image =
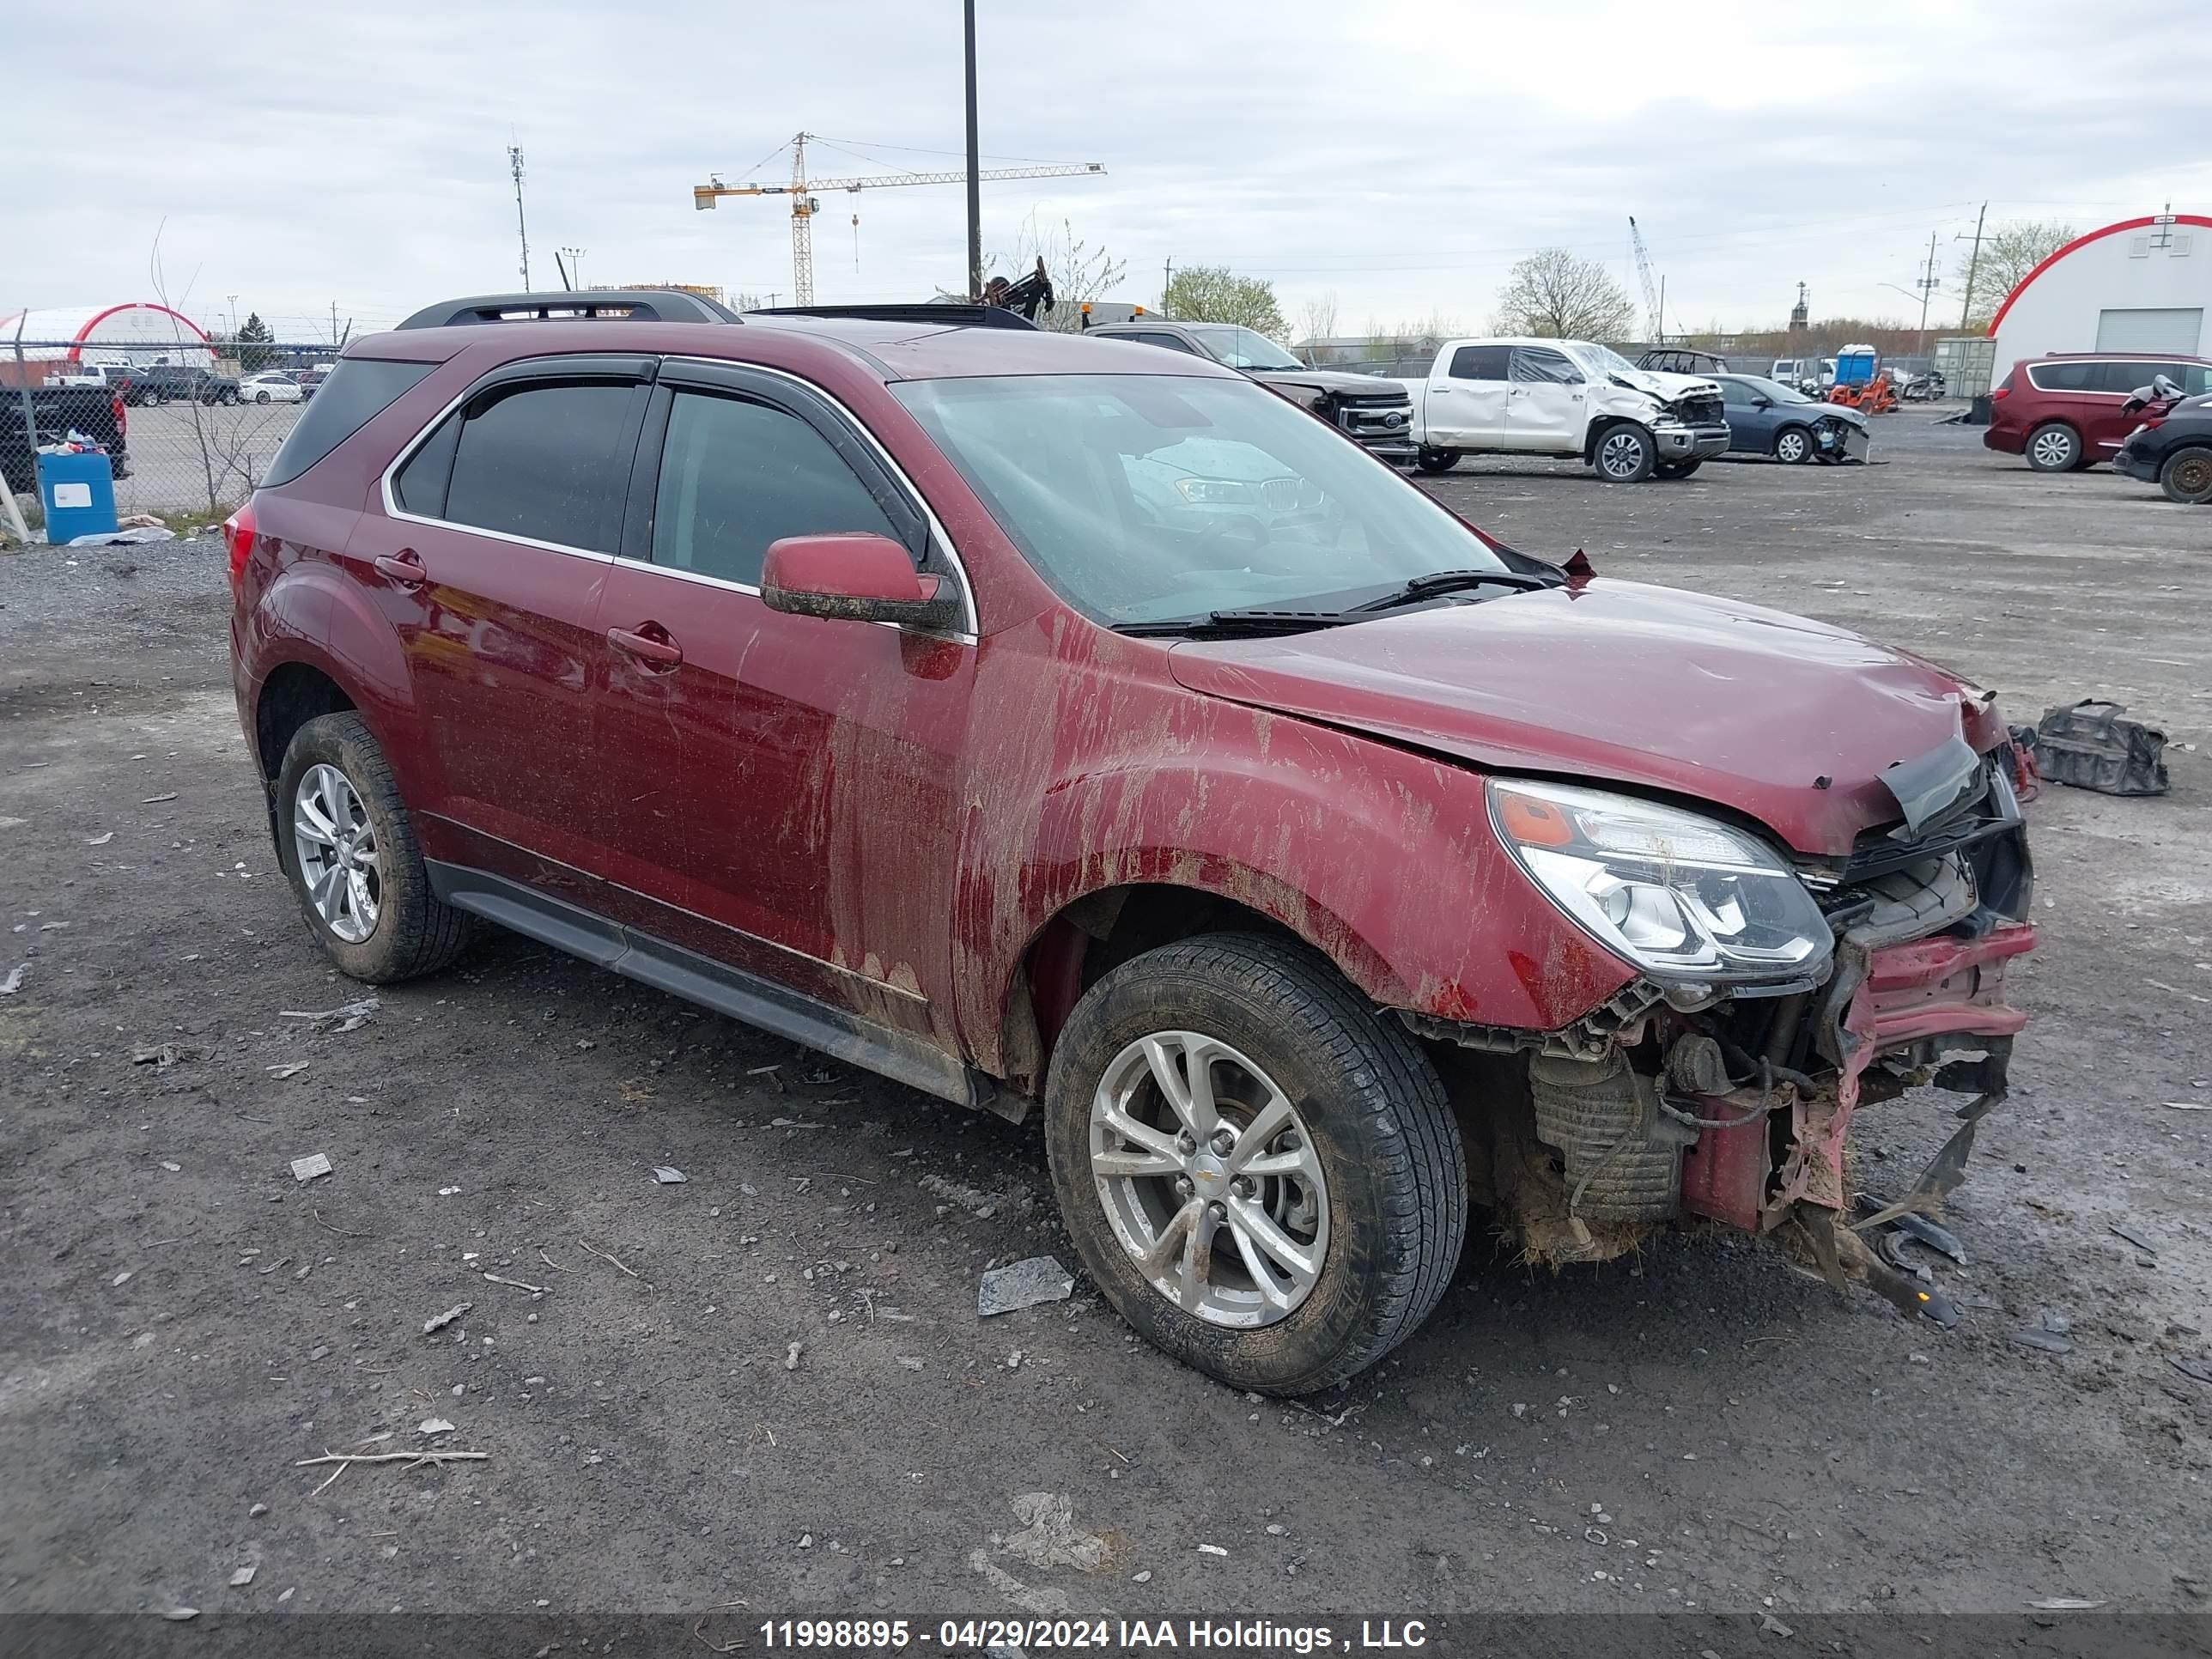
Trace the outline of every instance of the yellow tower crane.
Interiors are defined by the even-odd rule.
[[[805,145],[817,136],[801,131],[794,136],[792,181],[787,185],[727,185],[711,173],[709,184],[694,186],[695,210],[713,210],[721,198],[790,195],[794,296],[798,306],[812,305],[814,295],[811,221],[820,206],[814,191],[839,190],[855,194],[863,189],[922,185],[965,183],[969,176],[965,169],[932,172],[901,173],[870,177],[808,179],[805,170]],[[1018,179],[1104,174],[1103,163],[1093,162],[1071,165],[1044,165],[981,170],[975,176],[981,180]]]

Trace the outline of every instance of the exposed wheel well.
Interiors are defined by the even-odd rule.
[[[1143,952],[1198,934],[1243,932],[1302,944],[1294,931],[1248,905],[1222,896],[1165,884],[1133,884],[1101,890],[1067,904],[1042,928],[1025,955],[1002,1015],[1002,1051],[1009,1084],[1031,1095],[1041,1094],[1054,1042],[1082,992],[1112,969]]]
[[[282,767],[284,755],[294,735],[308,721],[325,714],[355,709],[356,705],[327,675],[306,664],[289,663],[273,671],[264,685],[255,711],[257,755],[264,779],[274,781]]]

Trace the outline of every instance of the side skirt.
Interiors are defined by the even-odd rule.
[[[445,902],[618,974],[955,1103],[1022,1121],[1028,1102],[999,1091],[991,1079],[914,1034],[891,1029],[790,988],[617,922],[510,879],[465,866],[425,860],[433,890]]]

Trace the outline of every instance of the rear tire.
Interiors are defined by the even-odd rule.
[[[303,725],[287,747],[276,784],[276,833],[280,861],[312,932],[339,969],[352,978],[382,985],[434,972],[449,963],[468,943],[471,919],[435,897],[404,800],[382,750],[357,713],[323,715]],[[357,854],[335,871],[334,841],[309,836],[304,853],[299,824],[334,826]],[[349,904],[340,890],[349,890],[356,899]],[[317,901],[322,891],[335,915]]]
[[[1407,1034],[1304,946],[1243,934],[1209,934],[1152,950],[1112,969],[1084,994],[1055,1043],[1046,1094],[1046,1145],[1061,1216],[1089,1273],[1135,1330],[1170,1355],[1236,1388],[1293,1395],[1325,1389],[1361,1372],[1411,1334],[1441,1299],[1464,1242],[1468,1205],[1463,1146],[1437,1073]],[[1218,1106],[1220,1141],[1198,1138]],[[1179,1105],[1160,1082],[1163,1063],[1184,1101]],[[1303,1268],[1275,1252],[1307,1250]],[[1204,1101],[1191,1086],[1203,1060]]]
[[[1649,434],[1639,427],[1625,423],[1609,428],[1599,435],[1591,459],[1600,478],[1613,483],[1632,483],[1643,482],[1653,475],[1656,464],[1656,447]]]
[[[2079,469],[2084,463],[2084,451],[2080,434],[2068,423],[2054,421],[2039,425],[2029,435],[2023,451],[2031,469],[2046,472],[2063,472]]]
[[[1449,471],[1456,465],[1461,457],[1461,452],[1455,449],[1423,447],[1418,451],[1414,462],[1415,467],[1424,474],[1437,475]]]
[[[2160,487],[2168,500],[2179,504],[2195,505],[2212,502],[2212,447],[2191,446],[2178,449],[2168,456],[2160,470]]]

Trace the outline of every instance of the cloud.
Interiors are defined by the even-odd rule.
[[[1982,199],[1995,216],[2069,217],[2085,226],[2160,207],[2212,208],[2212,30],[2181,28],[2166,0],[2114,0],[2086,27],[2078,9],[2023,0],[1864,0],[1847,9],[1710,3],[1688,10],[1622,0],[1386,8],[1298,0],[1260,5],[1048,8],[979,0],[983,148],[994,157],[1105,162],[1105,178],[986,184],[986,246],[1011,249],[1024,216],[1060,219],[1129,262],[1127,298],[1152,298],[1165,261],[1224,263],[1275,280],[1287,307],[1334,292],[1342,327],[1436,312],[1479,321],[1514,258],[1553,242],[1605,259],[1634,293],[1626,219],[1638,216],[1679,324],[1778,322],[1804,280],[1820,312],[1910,313],[1909,289],[1935,232],[1941,273]],[[203,318],[252,307],[290,331],[383,325],[433,297],[519,285],[509,143],[525,149],[532,278],[552,285],[556,246],[582,246],[586,281],[697,281],[790,298],[789,217],[775,197],[694,212],[689,190],[705,177],[788,179],[788,152],[749,171],[802,125],[836,141],[809,149],[817,178],[959,167],[962,64],[957,8],[880,0],[771,4],[669,0],[626,15],[564,0],[383,0],[373,8],[304,8],[231,0],[118,0],[103,9],[104,39],[124,44],[113,77],[86,55],[81,18],[41,8],[6,26],[16,130],[43,135],[41,151],[18,162],[0,309],[145,296],[156,228],[172,298]],[[965,258],[963,191],[939,185],[823,193],[814,228],[819,299],[915,298],[959,283]]]

